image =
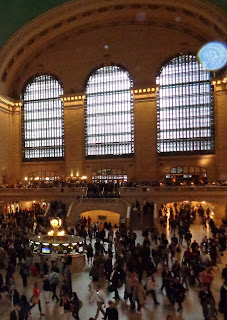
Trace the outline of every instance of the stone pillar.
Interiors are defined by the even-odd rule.
[[[159,180],[159,170],[157,170],[158,163],[157,152],[157,117],[156,94],[156,88],[147,88],[143,89],[133,90],[134,98],[134,116],[135,138],[135,162],[136,166],[135,171],[135,175],[138,181],[144,181],[148,180],[155,179]]]
[[[22,100],[14,100],[9,97],[0,95],[0,137],[1,135],[0,144],[0,148],[1,152],[0,157],[0,184],[5,183],[10,184],[14,184],[20,180],[21,151],[21,110]]]
[[[225,78],[223,81],[219,80],[213,82],[214,88],[214,92],[215,114],[215,149],[216,159],[217,175],[217,179],[222,180],[227,180],[227,139],[225,138],[227,135],[227,110],[226,106],[227,100],[227,81]]]
[[[87,176],[86,171],[84,157],[85,157],[84,142],[84,103],[85,95],[75,95],[65,95],[61,96],[64,106],[64,116],[65,138],[65,171],[66,177]]]

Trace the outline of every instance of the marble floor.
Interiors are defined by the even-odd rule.
[[[157,306],[154,306],[151,296],[147,298],[146,303],[140,315],[139,313],[130,311],[128,306],[121,298],[120,300],[117,306],[120,320],[132,320],[136,319],[149,320],[165,320],[168,314],[172,315],[174,320],[203,320],[202,309],[199,302],[198,293],[200,289],[197,285],[190,288],[183,304],[183,311],[177,312],[175,308],[171,306],[165,295],[158,292],[161,285],[160,275],[161,271],[160,267],[155,278],[157,287],[157,300],[161,303]],[[81,320],[89,320],[90,317],[94,317],[96,312],[96,304],[94,303],[89,304],[89,299],[92,293],[87,289],[90,282],[89,275],[90,266],[86,266],[83,272],[79,273],[75,273],[72,275],[73,285],[73,290],[77,292],[79,299],[83,301],[83,306],[79,314]],[[40,317],[37,305],[32,310],[31,320],[64,320],[66,319],[62,308],[50,299],[50,304],[43,304],[43,309],[45,312],[45,316]],[[227,262],[227,251],[222,258],[222,263],[218,265],[219,269],[214,268],[215,278],[211,288],[217,304],[218,303],[220,287],[222,284],[221,275],[221,271]],[[38,281],[42,282],[42,279],[30,276],[28,280],[28,288],[22,288],[21,278],[17,269],[16,276],[16,286],[21,294],[25,294],[30,299],[34,282]],[[11,307],[8,299],[4,293],[0,302],[0,320],[8,320]],[[203,232],[199,219],[192,225],[191,229],[194,239],[200,242],[205,235],[209,236],[210,234],[209,230]],[[141,242],[142,238],[141,231],[137,231],[138,236],[137,241]],[[113,297],[113,293],[107,293],[107,301]],[[119,291],[122,299],[123,295],[123,287]],[[102,319],[102,315],[101,312],[98,319]],[[219,319],[223,319],[223,315],[219,315]],[[68,319],[73,319],[73,316]]]

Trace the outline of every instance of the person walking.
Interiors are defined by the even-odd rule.
[[[144,307],[146,296],[146,292],[144,288],[141,283],[137,280],[135,283],[133,291],[133,299],[134,303],[136,300],[137,304],[137,311],[141,312],[141,309],[143,305]]]
[[[109,301],[109,306],[106,310],[106,313],[104,317],[104,320],[118,320],[119,318],[118,314],[118,310],[117,310],[115,305],[113,301]]]
[[[49,277],[50,281],[50,286],[52,293],[52,299],[53,301],[55,297],[58,303],[59,299],[56,293],[57,286],[59,282],[59,276],[57,272],[52,269]]]
[[[148,275],[146,283],[146,293],[147,297],[151,292],[153,300],[155,305],[158,305],[159,304],[156,298],[155,287],[155,283],[154,279],[151,274],[152,273],[148,273]]]
[[[20,310],[20,306],[18,303],[14,305],[14,311],[13,309],[10,313],[10,320],[23,320],[22,314]]]
[[[73,292],[72,294],[71,303],[71,307],[72,315],[76,320],[80,320],[79,317],[79,311],[83,304],[82,305],[82,301],[80,301],[78,297],[76,292]]]
[[[23,287],[27,287],[27,278],[29,274],[29,269],[25,262],[26,261],[22,261],[20,272],[21,278],[22,276]]]
[[[180,282],[179,278],[174,278],[172,286],[172,294],[173,306],[176,301],[178,304],[178,308],[177,310],[178,312],[182,310],[183,309],[182,304],[184,300],[185,296],[186,289],[183,286]]]
[[[70,269],[70,265],[67,264],[64,272],[64,277],[66,281],[70,288],[70,293],[72,293],[72,274]]]
[[[46,315],[43,313],[42,312],[41,308],[40,295],[40,291],[38,287],[38,283],[37,282],[34,284],[33,293],[32,299],[32,303],[31,310],[37,303],[39,308],[40,314],[42,316]]]
[[[24,320],[28,320],[28,317],[30,313],[31,307],[28,301],[27,302],[27,297],[24,295],[21,296],[20,306],[20,310],[22,315],[22,319]]]
[[[220,295],[219,308],[219,312],[223,314],[224,316],[224,320],[227,320],[227,280],[225,280],[220,290]]]
[[[92,303],[90,302],[96,301],[97,305],[97,309],[96,314],[94,320],[96,320],[98,318],[100,310],[105,317],[105,312],[103,308],[105,305],[106,297],[104,291],[98,283],[96,286],[96,289],[93,294],[89,302]]]
[[[51,266],[52,268],[57,265],[58,253],[58,252],[59,251],[55,250],[51,252]]]
[[[45,275],[43,281],[43,288],[44,298],[46,303],[49,303],[50,294],[51,288],[49,279],[48,275]]]

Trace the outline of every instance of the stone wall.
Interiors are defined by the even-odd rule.
[[[23,163],[21,149],[22,141],[20,108],[10,114],[0,113],[1,136],[0,141],[0,170],[7,167],[7,175],[10,183],[22,182],[29,172],[40,171],[57,171],[62,178],[72,175],[87,176],[90,181],[92,172],[106,168],[127,170],[129,181],[163,180],[171,167],[182,166],[189,166],[207,167],[208,180],[219,179],[227,179],[227,137],[226,83],[215,83],[215,131],[216,146],[215,155],[162,157],[158,157],[157,152],[156,78],[162,65],[182,52],[197,52],[204,43],[212,38],[224,42],[226,14],[210,5],[203,6],[200,1],[170,1],[166,4],[159,0],[154,7],[150,7],[150,2],[118,0],[114,2],[103,0],[98,2],[80,1],[80,5],[76,6],[70,1],[60,15],[59,8],[36,19],[19,31],[0,51],[1,62],[0,67],[1,78],[0,93],[16,98],[20,97],[24,86],[31,77],[43,73],[54,74],[61,82],[64,89],[64,96],[84,96],[86,84],[89,74],[101,65],[109,63],[119,64],[127,69],[133,80],[134,104],[135,154],[133,158],[123,159],[85,160],[84,117],[84,98],[80,98],[77,102],[68,101],[64,103],[65,161]],[[220,80],[226,75],[220,74]],[[143,90],[149,87],[150,91]]]

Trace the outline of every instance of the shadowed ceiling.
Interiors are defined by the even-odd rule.
[[[0,24],[0,47],[21,27],[28,22],[32,20],[39,15],[55,7],[64,3],[69,2],[69,0],[38,0],[40,1],[34,0],[5,0],[0,2],[0,8],[1,15]],[[208,1],[216,5],[221,9],[227,12],[227,0],[204,0],[204,2]],[[71,1],[77,1],[73,0]]]

